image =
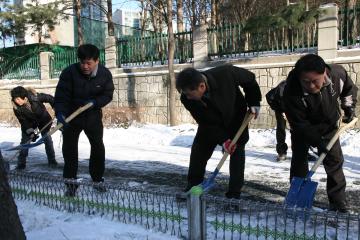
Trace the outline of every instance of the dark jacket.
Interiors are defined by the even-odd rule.
[[[222,142],[229,138],[231,138],[235,135],[243,120],[248,107],[253,106],[260,106],[261,97],[261,93],[254,74],[248,70],[230,65],[224,65],[202,72],[207,77],[208,91],[205,97],[211,104],[214,108],[214,112],[218,114],[211,119],[204,113],[201,101],[188,100],[185,95],[181,94],[181,101],[199,125],[199,127],[206,127],[209,129],[208,134],[214,136]],[[247,131],[241,136],[239,143],[245,143],[248,139],[248,134]],[[239,86],[243,89],[245,96],[241,93]]]
[[[52,95],[41,93],[37,93],[33,90],[28,90],[28,101],[31,107],[31,111],[25,104],[21,106],[16,105],[13,101],[13,110],[15,114],[21,125],[22,132],[27,130],[31,128],[35,129],[37,128],[42,129],[51,119],[51,117],[43,103],[48,103],[53,107],[54,99]],[[51,125],[50,125],[43,131],[46,132],[50,129]]]
[[[285,108],[283,101],[283,94],[286,83],[286,80],[282,81],[275,87],[270,90],[266,95],[266,99],[269,105],[272,110],[280,112],[284,112],[284,108]]]
[[[319,146],[322,137],[332,132],[337,128],[339,119],[341,115],[338,100],[340,99],[342,108],[351,107],[355,107],[357,94],[357,88],[352,81],[343,67],[339,65],[334,64],[328,66],[326,70],[327,75],[329,78],[322,88],[319,93],[313,94],[306,93],[304,92],[299,80],[294,74],[294,70],[289,73],[284,93],[285,112],[293,133],[302,138],[312,146]]]
[[[83,74],[80,69],[80,64],[76,63],[71,65],[62,71],[56,90],[55,94],[54,107],[56,112],[62,112],[67,117],[77,109],[86,104],[87,101],[92,100],[96,100],[96,106],[89,111],[100,111],[100,109],[112,101],[114,88],[112,76],[109,70],[98,63],[98,68],[95,76],[87,76]]]

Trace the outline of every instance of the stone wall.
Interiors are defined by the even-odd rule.
[[[126,73],[118,73],[114,74],[115,93],[112,103],[107,106],[104,111],[104,118],[106,123],[118,124],[133,120],[150,123],[168,124],[168,78],[166,70],[146,71]],[[286,78],[293,66],[295,62],[290,62],[274,64],[254,64],[248,65],[234,62],[235,65],[247,68],[256,74],[257,80],[260,86],[263,98],[260,118],[252,123],[252,127],[259,128],[265,128],[274,127],[275,123],[275,119],[273,111],[268,106],[264,96],[275,85]],[[32,86],[38,91],[53,94],[58,80],[37,81],[9,81],[0,83],[0,120],[10,122],[15,122],[11,107],[9,90],[17,85]],[[360,87],[360,58],[357,59],[353,58],[350,60],[334,61],[332,62],[342,64],[348,72],[353,81]],[[190,114],[186,111],[178,100],[176,104],[180,119],[180,123],[195,123]],[[358,116],[360,113],[360,109],[358,106],[356,110]]]

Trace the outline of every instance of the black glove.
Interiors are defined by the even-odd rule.
[[[29,137],[32,142],[34,142],[39,138],[39,134],[35,132],[36,131],[32,128],[30,128],[26,130],[26,133]]]
[[[342,119],[342,122],[347,123],[351,122],[355,116],[355,111],[353,110],[356,110],[352,107],[348,107],[342,110],[344,110],[344,115]]]
[[[327,154],[329,151],[326,147],[327,145],[327,141],[323,140],[321,140],[317,147],[318,151],[318,154],[319,156],[323,153]]]
[[[68,125],[69,124],[65,121],[65,117],[63,113],[61,112],[57,112],[56,114],[57,122],[62,124],[64,126],[62,127],[67,127]]]

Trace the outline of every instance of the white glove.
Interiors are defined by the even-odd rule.
[[[252,112],[255,116],[254,119],[257,119],[258,115],[259,117],[260,110],[260,106],[251,106],[250,108],[251,114]]]

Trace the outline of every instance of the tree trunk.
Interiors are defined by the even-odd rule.
[[[173,29],[172,18],[173,14],[172,13],[173,10],[172,5],[172,0],[167,0],[167,14],[168,36],[168,66],[170,83],[169,92],[169,105],[170,121],[170,125],[172,126],[177,125],[177,121],[176,100],[176,89],[175,84],[174,61],[174,57],[175,45]]]
[[[184,28],[183,9],[183,0],[177,0],[177,31],[178,33],[182,33],[184,32]],[[184,35],[182,35],[178,34],[178,51],[179,63],[184,63],[186,59],[184,49]]]
[[[191,0],[191,11],[193,15],[192,14],[191,21],[191,25],[192,31],[194,31],[196,24],[196,0]]]
[[[75,5],[74,7],[75,13],[77,24],[78,42],[78,46],[82,45],[84,42],[83,34],[82,30],[81,21],[81,0],[75,0]]]
[[[114,36],[114,24],[112,18],[112,0],[107,0],[107,12],[108,28],[108,36]]]
[[[0,239],[13,240],[22,240],[26,238],[24,231],[19,218],[16,205],[12,196],[11,189],[8,183],[8,179],[6,175],[5,166],[3,158],[0,150],[0,214]]]

